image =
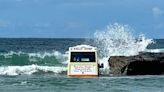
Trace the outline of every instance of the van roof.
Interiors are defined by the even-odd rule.
[[[87,45],[81,44],[83,45],[78,45],[73,47],[69,47],[69,51],[93,51],[97,50],[97,48],[89,45]]]

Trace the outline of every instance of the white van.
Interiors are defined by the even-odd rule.
[[[68,60],[69,58],[68,63],[68,68],[67,75],[70,76],[98,76],[99,74],[99,69],[98,60],[97,53],[97,49],[98,48],[87,45],[76,45],[78,46],[70,47],[68,53],[69,57]]]

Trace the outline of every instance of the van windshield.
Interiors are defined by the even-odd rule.
[[[71,52],[71,62],[96,62],[95,57],[95,52]]]

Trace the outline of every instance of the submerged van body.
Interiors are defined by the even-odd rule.
[[[68,70],[67,75],[70,76],[98,76],[99,72],[98,74],[99,70],[98,72],[98,63],[97,52],[97,48],[95,47],[93,47],[89,45],[76,45],[78,46],[71,47],[69,48],[68,55],[69,55],[68,62]]]

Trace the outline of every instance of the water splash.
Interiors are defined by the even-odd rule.
[[[107,26],[105,30],[101,31],[96,31],[98,32],[94,33],[94,38],[95,36],[97,46],[100,50],[100,52],[101,56],[105,57],[114,56],[126,56],[137,55],[139,52],[144,51],[146,50],[147,46],[153,42],[152,39],[147,39],[143,34],[139,35],[137,39],[134,37],[132,33],[133,29],[131,28],[127,25],[121,25],[117,23],[115,23],[115,24]]]
[[[115,24],[109,25],[102,31],[98,31],[94,33],[94,36],[96,45],[99,49],[100,53],[99,53],[101,58],[100,63],[104,63],[104,69],[108,71],[109,71],[108,68],[109,70],[108,62],[107,62],[109,57],[112,56],[130,56],[139,54],[139,52],[144,51],[146,50],[147,46],[153,42],[152,39],[148,39],[142,34],[137,37],[137,40],[135,37],[132,33],[134,30],[130,27],[127,25],[122,25],[117,23],[113,23]]]

